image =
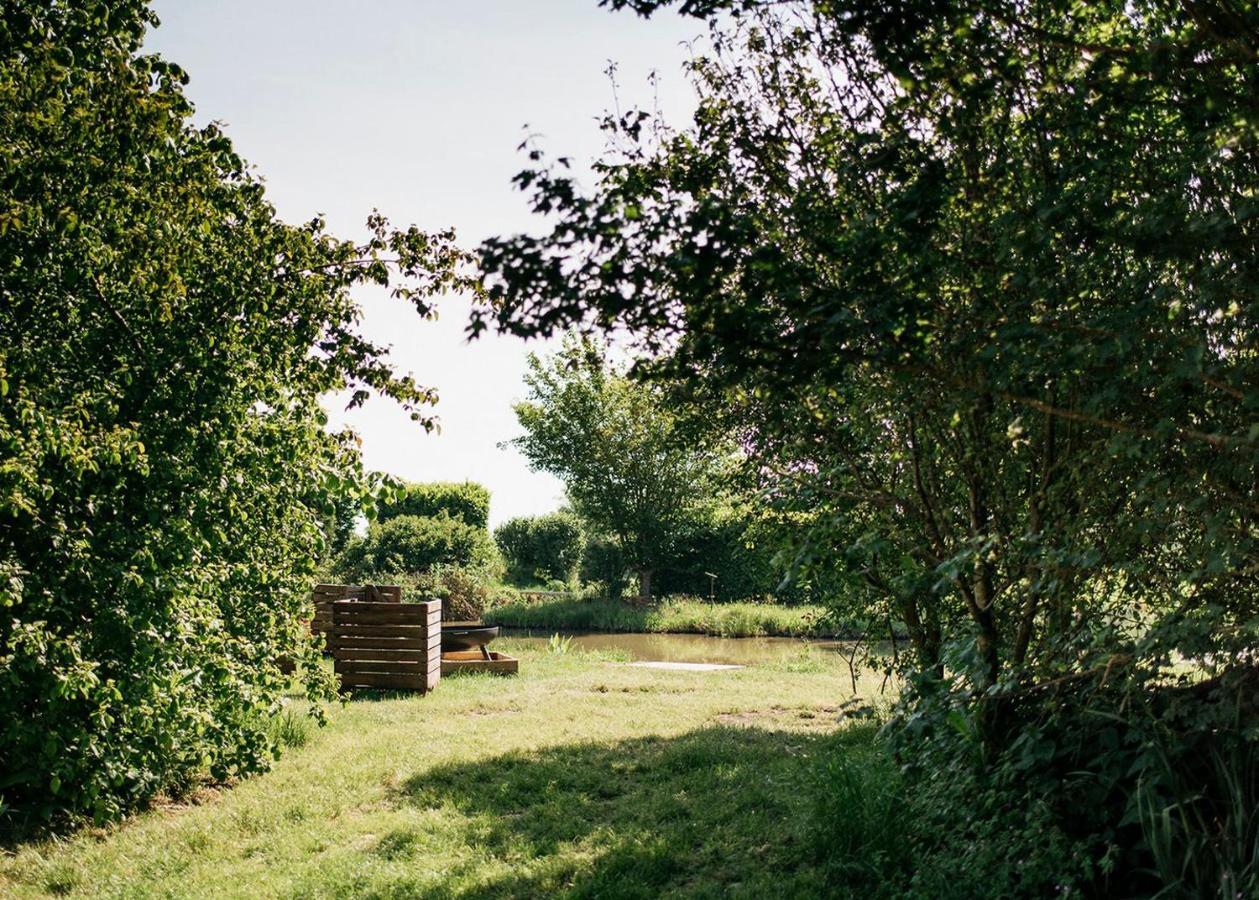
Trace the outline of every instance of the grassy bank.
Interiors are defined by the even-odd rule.
[[[852,693],[841,661],[815,652],[789,664],[707,673],[652,670],[621,665],[607,655],[531,653],[517,647],[522,674],[510,679],[474,676],[447,679],[428,697],[386,696],[332,707],[329,727],[311,730],[303,746],[289,751],[269,773],[205,795],[195,804],[155,809],[115,828],[84,831],[61,841],[27,844],[0,858],[0,896],[153,897],[254,896],[279,897],[811,897],[831,893],[828,875],[814,859],[812,835],[819,757],[848,741],[865,746],[869,729],[847,731],[836,724],[835,707]]]
[[[490,623],[513,627],[564,630],[708,634],[727,637],[770,636],[825,636],[826,629],[819,625],[823,612],[820,607],[741,603],[711,604],[691,598],[667,598],[650,608],[637,608],[620,601],[560,599],[534,603],[518,602],[495,607],[485,612],[484,619]]]

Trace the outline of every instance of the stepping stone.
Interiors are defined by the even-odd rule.
[[[656,661],[639,661],[626,664],[630,666],[655,669],[685,671],[698,671],[702,672],[743,669],[743,665],[707,663]]]

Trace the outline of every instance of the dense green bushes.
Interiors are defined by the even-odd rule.
[[[430,393],[393,374],[381,350],[361,337],[352,286],[391,280],[383,255],[423,278],[422,290],[396,286],[421,307],[457,258],[445,238],[392,230],[374,216],[364,245],[338,241],[316,220],[295,228],[277,219],[262,186],[216,126],[194,126],[178,66],[136,53],[153,15],[139,1],[52,3],[15,0],[0,17],[0,144],[4,174],[0,182],[0,610],[0,828],[8,830],[67,811],[107,820],[161,791],[177,793],[200,779],[237,776],[266,766],[276,746],[267,724],[290,682],[277,665],[282,657],[313,662],[313,649],[301,623],[314,571],[339,500],[369,491],[350,437],[328,434],[318,399],[344,390],[359,403],[375,390],[399,399],[420,420]],[[313,697],[331,687],[319,666],[298,667]]]
[[[1006,691],[988,711],[1005,740],[992,741],[976,718],[976,708],[941,683],[923,679],[913,688],[914,708],[903,707],[882,728],[882,738],[863,748],[841,740],[820,760],[816,852],[852,896],[878,898],[981,898],[1077,896],[1259,897],[1259,837],[1252,815],[1259,806],[1259,758],[1247,733],[1256,722],[1259,672],[1235,670],[1204,680],[1154,681],[1117,659],[1084,678],[1067,679],[1045,691]]]
[[[444,620],[477,620],[486,606],[504,600],[507,594],[499,582],[503,572],[502,558],[487,529],[489,491],[473,482],[405,484],[378,503],[378,515],[365,536],[352,538],[333,562],[331,576],[341,581],[361,583],[395,583],[403,587],[404,599],[440,598],[443,602]]]
[[[573,513],[557,512],[539,516],[514,518],[505,522],[494,531],[494,538],[508,565],[509,577],[519,583],[559,581],[572,582],[576,576],[585,546],[585,540],[581,523]]]
[[[482,485],[470,481],[459,483],[438,482],[406,483],[380,500],[377,510],[377,519],[382,521],[401,516],[435,517],[443,514],[462,521],[470,526],[484,530],[488,527],[488,519],[490,496],[489,491]]]

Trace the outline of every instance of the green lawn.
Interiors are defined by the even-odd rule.
[[[571,630],[659,633],[693,633],[732,637],[765,636],[822,636],[826,629],[820,624],[825,611],[821,607],[795,606],[742,602],[710,604],[693,598],[667,598],[648,608],[635,607],[621,601],[562,599],[507,604],[487,610],[483,616],[486,622],[513,627]]]
[[[251,896],[308,897],[810,897],[826,893],[827,884],[814,859],[811,821],[817,806],[818,756],[844,742],[867,743],[870,730],[837,726],[835,709],[852,694],[847,671],[839,660],[814,652],[771,666],[705,673],[650,670],[626,666],[604,655],[529,653],[520,649],[521,675],[515,678],[472,676],[445,679],[432,695],[360,699],[331,709],[331,723],[285,755],[272,772],[202,796],[196,804],[153,809],[120,826],[22,846],[0,859],[0,896],[160,897]]]

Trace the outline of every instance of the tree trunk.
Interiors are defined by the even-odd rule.
[[[639,597],[643,600],[650,600],[652,596],[651,592],[652,588],[652,578],[653,570],[650,568],[642,568],[638,570],[639,582]]]

